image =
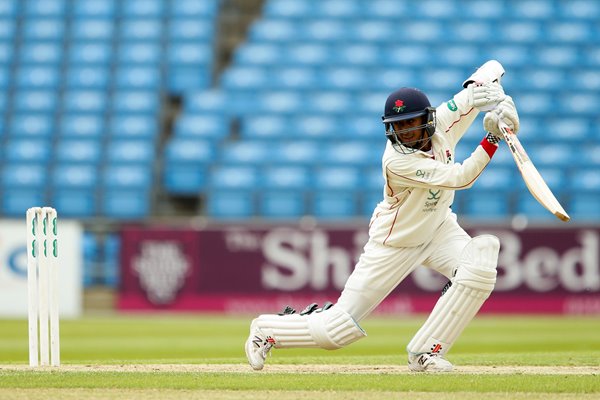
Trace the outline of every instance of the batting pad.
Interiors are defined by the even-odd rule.
[[[452,281],[452,286],[440,297],[428,319],[408,345],[407,350],[410,354],[435,353],[446,354],[462,332],[479,310],[494,288],[497,273],[496,269],[499,250],[499,242],[496,237],[489,235],[481,235],[472,239],[464,248],[456,274]]]
[[[331,350],[346,346],[367,335],[366,333],[350,315],[338,307],[334,306],[327,310],[306,315],[293,314],[289,315],[281,315],[269,314],[261,315],[253,321],[253,326],[258,327],[264,335],[274,339],[274,348],[321,348]]]

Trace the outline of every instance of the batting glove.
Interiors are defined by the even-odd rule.
[[[481,111],[489,111],[493,109],[506,98],[506,96],[502,87],[498,82],[494,82],[480,84],[474,83],[469,85],[467,89],[468,91],[468,104],[471,106],[476,108]]]
[[[511,96],[507,96],[502,102],[501,101],[495,109],[486,113],[483,122],[484,129],[499,140],[502,140],[503,136],[498,126],[500,121],[502,121],[516,134],[518,131],[520,126],[519,117],[513,100]]]

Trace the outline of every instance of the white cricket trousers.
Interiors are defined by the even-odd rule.
[[[416,268],[420,265],[434,269],[450,279],[454,270],[458,267],[459,259],[463,249],[471,238],[457,223],[455,214],[450,214],[444,223],[434,232],[433,236],[429,242],[416,247],[408,247],[402,248],[385,246],[370,240],[366,245],[353,272],[348,279],[336,305],[352,316],[357,323],[370,314],[389,294],[398,285]]]

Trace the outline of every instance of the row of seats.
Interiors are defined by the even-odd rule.
[[[0,190],[0,213],[7,217],[21,218],[25,209],[42,204],[50,204],[59,211],[61,217],[82,219],[95,217],[112,218],[120,220],[137,220],[142,219],[150,215],[152,204],[152,192],[148,190],[141,190],[125,188],[89,189],[53,189],[41,185],[34,188],[21,188],[11,187]]]
[[[205,212],[208,216],[219,219],[244,219],[256,217],[271,219],[295,219],[308,215],[325,220],[367,218],[371,216],[374,208],[382,198],[381,193],[373,191],[331,190],[327,189],[308,192],[297,191],[282,191],[256,190],[252,191],[230,190],[213,190],[208,193]],[[490,190],[485,192],[479,192],[469,196],[458,196],[452,207],[453,211],[457,212],[465,218],[475,220],[504,220],[512,215],[521,214],[534,221],[552,221],[556,218],[541,206],[527,190],[511,193],[503,193],[496,190]],[[573,218],[582,221],[589,221],[600,217],[597,206],[600,192],[584,192],[570,198],[561,196],[560,200]]]
[[[600,4],[592,1],[580,0],[568,1],[552,0],[548,1],[492,0],[469,0],[458,2],[450,2],[442,0],[424,0],[417,2],[400,2],[393,0],[369,0],[348,2],[343,0],[307,0],[303,1],[289,0],[279,0],[275,1],[267,1],[264,8],[264,14],[271,18],[302,18],[310,20],[317,18],[335,18],[344,20],[348,18],[376,18],[380,20],[407,18],[431,19],[438,20],[448,18],[458,18],[462,21],[487,21],[501,18],[510,20],[521,18],[530,20],[547,19],[553,20],[559,15],[563,18],[586,19],[594,19],[600,17]]]
[[[600,32],[595,21],[568,20],[540,21],[507,21],[505,17],[497,20],[475,23],[465,23],[463,18],[453,20],[429,19],[431,20],[416,19],[408,15],[401,18],[385,21],[378,19],[370,20],[359,14],[355,20],[323,19],[300,20],[279,18],[265,19],[251,28],[249,35],[252,40],[268,42],[292,42],[315,41],[335,43],[343,42],[352,43],[356,41],[383,44],[396,44],[400,35],[403,42],[425,43],[435,41],[443,41],[450,44],[462,43],[499,44],[536,44],[542,40],[548,44],[558,45],[578,43],[582,44],[588,40],[600,37]],[[397,26],[402,26],[402,32],[397,32]],[[298,24],[302,24],[302,29],[298,30]]]
[[[563,45],[554,45],[544,42],[531,45],[509,44],[502,44],[494,46],[470,45],[459,43],[436,42],[432,44],[428,42],[395,42],[384,45],[379,45],[361,42],[339,43],[327,44],[317,40],[291,43],[262,41],[257,40],[237,49],[234,54],[234,61],[240,65],[251,64],[263,66],[293,67],[312,66],[369,67],[404,68],[408,67],[431,68],[442,68],[461,67],[472,71],[474,67],[489,59],[498,59],[511,68],[530,68],[534,67],[553,68],[594,68],[600,65],[600,52],[597,47]]]
[[[120,113],[111,115],[108,119],[103,115],[90,113],[83,114],[77,113],[66,113],[61,116],[60,120],[56,121],[54,115],[49,114],[15,113],[10,117],[10,121],[0,129],[0,137],[4,135],[19,140],[60,138],[62,140],[84,140],[91,139],[101,144],[105,139],[141,139],[152,143],[158,134],[158,116],[154,114]]]
[[[107,18],[128,17],[137,17],[141,18],[152,17],[189,17],[193,18],[214,17],[218,11],[218,3],[214,1],[182,0],[129,0],[125,1],[115,0],[3,0],[0,4],[0,17],[8,17],[13,18],[20,15],[37,18],[56,17],[64,17],[70,15],[74,17],[103,17]]]
[[[294,65],[275,66],[262,60],[260,64],[254,64],[252,60],[246,60],[226,70],[219,79],[220,86],[228,90],[313,90],[317,89],[326,91],[341,90],[349,92],[364,92],[384,90],[393,85],[401,85],[404,81],[408,85],[418,86],[425,91],[434,91],[445,90],[449,93],[460,90],[462,82],[469,73],[470,68],[442,66],[434,67],[429,65],[419,67],[413,66],[397,70],[382,66],[365,67],[344,65],[321,67]],[[568,84],[576,93],[595,92],[600,88],[600,71],[596,68],[585,68],[578,65],[571,68],[549,68],[542,70],[534,67],[522,68],[511,68],[512,77],[507,77],[508,84],[519,83],[513,87],[518,92],[539,91],[543,93],[563,92]],[[258,57],[255,52],[251,57]]]

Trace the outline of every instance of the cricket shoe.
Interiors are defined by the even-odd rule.
[[[256,327],[254,321],[250,328],[250,334],[245,344],[245,350],[248,361],[251,367],[255,370],[259,370],[263,369],[266,358],[276,341],[270,336],[264,335],[260,329]]]
[[[453,370],[453,366],[450,362],[445,359],[440,355],[436,353],[424,353],[417,355],[408,355],[408,367],[410,371],[417,372],[449,372]]]

